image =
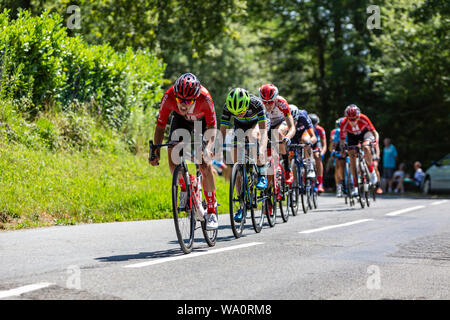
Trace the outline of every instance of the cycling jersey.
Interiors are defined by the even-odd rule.
[[[320,152],[320,151],[322,147],[322,141],[325,141],[326,137],[326,133],[324,128],[319,125],[315,125],[317,126],[314,126],[314,132],[316,136],[317,140],[317,142],[312,145],[314,152]]]
[[[265,107],[261,100],[253,94],[250,94],[250,103],[248,108],[245,114],[241,117],[235,115],[230,112],[225,104],[222,115],[220,124],[226,127],[231,127],[231,119],[234,118],[234,123],[235,127],[244,128],[251,128],[255,124],[259,122],[263,122],[267,120],[267,115]]]
[[[331,140],[329,141],[334,142],[334,137],[337,130],[336,128],[332,130],[331,129],[330,136],[330,137]]]
[[[216,117],[214,108],[213,101],[207,89],[201,86],[200,94],[185,116],[182,116],[188,121],[196,121],[200,120],[205,119],[207,127],[216,127]],[[159,115],[157,121],[157,126],[162,127],[166,127],[171,113],[173,111],[181,116],[179,111],[175,97],[173,85],[165,94],[162,99],[161,104]]]
[[[325,129],[321,126],[320,125],[316,125],[314,129],[315,129],[314,131],[319,142],[320,141],[326,141],[326,133]]]
[[[340,140],[344,140],[347,134],[358,136],[368,131],[375,131],[375,129],[369,118],[365,115],[364,114],[360,114],[360,116],[356,122],[357,123],[353,126],[350,122],[348,118],[346,118],[341,122],[340,129]]]
[[[333,129],[331,133],[332,137],[332,142],[336,144],[335,147],[335,154],[339,159],[343,159],[346,157],[343,157],[344,155],[341,150],[340,147],[340,128],[335,128],[337,129]],[[345,142],[349,141],[348,140],[348,137],[346,137]]]
[[[313,128],[313,125],[311,120],[308,115],[308,113],[304,110],[300,110],[298,120],[296,126],[296,132],[294,136],[291,140],[294,144],[297,144],[301,142],[301,138],[304,132],[308,130]]]
[[[275,102],[275,105],[272,111],[267,114],[269,114],[269,118],[271,122],[271,127],[272,129],[276,127],[282,123],[286,118],[287,116],[291,114],[290,108],[288,102],[283,97],[279,96],[278,96]]]
[[[332,134],[332,142],[337,143],[339,143],[340,139],[340,128],[337,128],[333,130],[331,134]]]

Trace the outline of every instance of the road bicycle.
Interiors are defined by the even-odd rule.
[[[364,151],[362,148],[356,147],[358,157],[357,158],[357,164],[359,164],[358,168],[359,168],[358,175],[359,173],[358,180],[359,190],[362,190],[367,207],[370,207],[370,195],[373,197],[376,192],[376,185],[371,183],[370,174],[367,162],[364,156]]]
[[[195,149],[188,157],[191,162],[195,162],[196,175],[190,174],[184,153],[181,154],[180,163],[176,167],[173,173],[172,186],[172,208],[175,228],[178,241],[182,251],[186,254],[190,253],[193,249],[195,230],[201,228],[206,242],[210,247],[214,246],[217,240],[218,230],[206,230],[206,223],[205,218],[202,213],[206,211],[206,202],[202,190],[202,177],[199,164],[195,160],[196,156]],[[165,144],[159,144],[155,145],[151,139],[149,142],[149,158],[152,162],[155,158],[156,150],[163,147],[172,148],[181,142],[175,141],[171,141]],[[181,208],[179,201],[183,191],[186,201]],[[205,150],[206,145],[201,135],[201,155]],[[219,215],[216,206],[216,213],[218,218]],[[194,142],[194,147],[199,145]],[[199,221],[200,226],[196,225]]]
[[[268,196],[267,211],[268,223],[270,227],[275,226],[276,221],[277,203],[280,210],[280,214],[282,218],[283,222],[288,222],[292,198],[292,183],[288,184],[285,181],[287,176],[284,167],[284,166],[278,153],[275,157],[269,142],[267,151],[268,161],[268,187],[267,192]],[[279,143],[283,143],[281,140]]]
[[[235,238],[241,238],[248,217],[246,213],[250,212],[253,226],[256,233],[261,232],[265,217],[268,213],[267,206],[268,199],[267,190],[260,190],[256,188],[258,177],[258,171],[256,162],[250,155],[250,147],[258,147],[258,143],[250,143],[246,137],[245,143],[239,142],[232,144],[225,144],[224,147],[237,147],[238,153],[237,161],[233,166],[230,184],[229,203],[231,227]],[[240,210],[241,216],[240,221],[235,220],[235,216]]]
[[[376,199],[376,194],[377,185],[375,184],[370,183],[369,191],[372,196],[372,199],[375,203]],[[374,161],[377,160],[379,161],[380,160],[378,156],[378,159],[375,150],[375,142],[371,144],[371,148],[372,156]]]
[[[355,162],[357,178],[358,188],[358,194],[357,199],[363,209],[367,204],[368,208],[370,206],[369,191],[371,182],[370,181],[370,176],[368,168],[366,161],[364,157],[364,151],[358,146],[349,146],[348,149],[352,149],[356,151],[356,157]]]
[[[303,211],[305,215],[313,206],[317,207],[317,193],[315,193],[313,189],[316,184],[316,178],[308,177],[307,174],[307,169],[305,161],[305,147],[310,144],[290,144],[288,147],[289,152],[292,152],[291,169],[294,176],[294,180],[292,184],[291,203],[291,211],[293,216],[297,216],[299,205],[299,199],[301,202]],[[308,161],[312,161],[312,151]]]
[[[348,155],[347,154],[345,158],[344,175],[344,185],[345,203],[350,205],[351,207],[355,205],[355,198],[352,196],[353,178],[350,167],[350,160]],[[347,153],[347,150],[342,151],[346,153]]]

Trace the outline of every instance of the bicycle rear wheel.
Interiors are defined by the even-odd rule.
[[[299,171],[299,176],[300,186],[299,184],[300,190],[300,195],[302,206],[302,208],[305,215],[308,212],[309,208],[308,202],[309,204],[308,195],[309,189],[307,189],[307,184],[308,180],[306,177],[306,170],[303,166],[299,166],[300,170]]]
[[[264,190],[257,190],[257,208],[252,207],[251,212],[251,217],[253,226],[256,233],[260,233],[264,222],[264,218],[266,214],[266,203],[267,197]]]
[[[313,208],[312,197],[313,199],[313,193],[314,193],[312,180],[311,178],[307,178],[306,181],[306,196],[308,208],[312,210]]]
[[[315,180],[315,178],[313,182],[312,195],[312,202],[315,210],[316,209],[318,208],[318,191],[316,190],[317,186],[317,184]]]
[[[214,230],[206,230],[206,221],[202,221],[201,224],[202,230],[205,240],[209,247],[211,247],[215,246],[217,238],[218,233],[218,229]],[[219,218],[218,209],[216,206],[216,212],[217,218]],[[204,201],[203,206],[206,212],[206,209],[207,207],[205,202]]]
[[[358,200],[360,203],[362,209],[366,208],[365,207],[365,199],[364,184],[365,183],[362,182],[358,183]]]
[[[291,188],[290,193],[290,209],[293,216],[295,216],[298,214],[299,200],[299,195],[300,197],[299,190],[299,180],[297,170],[297,166],[295,160],[292,160],[291,165],[291,167],[293,172],[294,180],[291,185],[290,188]]]
[[[275,226],[276,222],[277,205],[276,199],[276,195],[275,195],[273,186],[269,186],[267,190],[266,210],[265,211],[267,218],[268,223],[271,228]]]
[[[282,175],[281,185],[280,192],[281,196],[281,200],[279,201],[280,211],[283,222],[287,222],[289,219],[289,195],[288,184],[287,186],[284,180],[284,175]]]
[[[371,190],[370,176],[368,168],[366,163],[364,161],[362,164],[362,171],[364,190],[364,197],[367,207],[370,207],[370,188]]]
[[[350,168],[348,164],[346,164],[346,179],[345,183],[346,201],[348,197],[348,203],[350,206],[351,207],[355,205],[355,201],[352,195],[352,189],[353,183],[352,176],[350,170]]]
[[[193,248],[195,228],[195,215],[191,197],[189,176],[187,171],[183,164],[179,164],[174,170],[172,186],[172,203],[174,223],[178,241],[183,252],[187,254],[191,252]],[[186,199],[185,208],[180,208],[178,202],[181,192],[186,192]],[[181,191],[180,183],[180,179],[183,181],[187,191]]]
[[[233,166],[230,185],[229,202],[230,216],[231,228],[235,238],[240,238],[244,229],[244,225],[246,220],[247,212],[247,206],[246,202],[247,194],[242,164],[237,164],[237,163]],[[235,221],[235,216],[241,209],[241,221]]]
[[[250,165],[247,173],[249,185],[251,191],[250,193],[253,197],[253,204],[251,207],[251,217],[253,226],[256,233],[261,232],[264,221],[264,218],[266,214],[266,205],[268,198],[267,189],[263,190],[256,189],[257,177],[257,169],[256,165]]]

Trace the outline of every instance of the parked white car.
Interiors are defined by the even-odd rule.
[[[425,172],[425,177],[422,183],[421,190],[422,188],[423,193],[428,194],[435,191],[450,191],[450,154],[449,154],[439,161],[435,161],[431,167]]]

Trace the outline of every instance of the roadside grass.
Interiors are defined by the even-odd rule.
[[[172,179],[167,162],[167,152],[163,149],[159,168],[149,166],[145,154],[136,156],[125,151],[115,153],[100,151],[53,152],[48,150],[32,150],[22,145],[9,145],[0,145],[0,229],[6,230],[59,225],[159,219],[172,217],[171,194],[171,183]],[[219,212],[226,213],[228,206],[228,181],[221,177],[216,177],[216,192],[220,205]]]

